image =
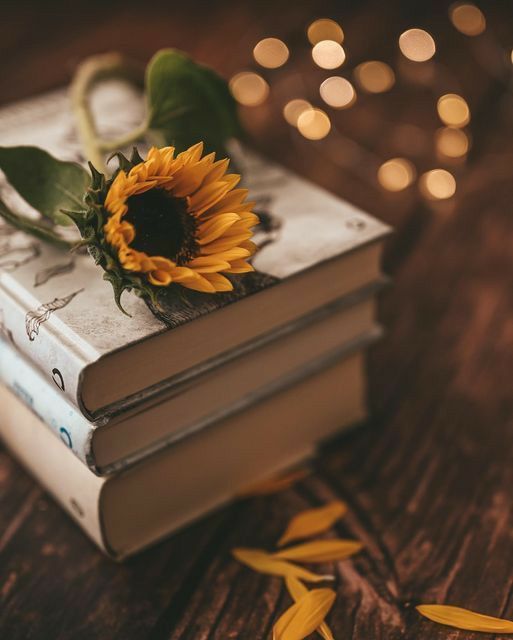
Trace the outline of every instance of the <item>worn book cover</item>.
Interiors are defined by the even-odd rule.
[[[142,300],[133,295],[125,295],[123,302],[130,317],[121,314],[115,305],[110,285],[104,281],[90,257],[79,253],[68,254],[15,230],[3,222],[0,227],[0,331],[5,339],[26,355],[74,403],[80,406],[80,388],[83,371],[91,364],[106,356],[165,331],[170,331],[246,296],[256,294],[264,288],[278,286],[282,282],[334,257],[380,239],[389,231],[384,224],[279,166],[243,149],[237,156],[238,165],[261,220],[255,239],[259,249],[253,261],[257,275],[244,281],[245,285],[233,294],[197,295],[192,305],[168,304],[164,318],[152,312]],[[40,146],[61,159],[82,161],[66,91],[56,91],[0,110],[0,146],[27,144]],[[127,89],[110,85],[95,96],[100,129],[116,136],[139,119],[137,101],[126,95]],[[4,181],[0,185],[1,198],[12,208],[28,215],[35,214]],[[140,401],[140,396],[127,401]],[[132,104],[129,110],[122,106]]]

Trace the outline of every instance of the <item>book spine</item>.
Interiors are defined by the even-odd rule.
[[[0,337],[24,354],[40,370],[43,375],[59,392],[62,396],[66,396],[75,406],[80,407],[80,388],[82,373],[88,362],[74,346],[72,338],[66,334],[66,325],[57,327],[54,314],[64,307],[73,299],[74,293],[61,297],[55,297],[43,304],[38,303],[27,291],[21,290],[8,272],[0,270]]]
[[[107,553],[101,515],[101,503],[103,487],[107,480],[94,475],[72,455],[60,441],[52,436],[48,430],[42,429],[38,417],[4,387],[0,386],[0,438],[14,455],[62,506],[100,548]]]
[[[0,381],[20,398],[77,457],[95,473],[98,473],[95,463],[91,445],[92,436],[97,424],[91,423],[70,403],[63,396],[57,386],[50,382],[9,344],[3,338],[0,342]]]

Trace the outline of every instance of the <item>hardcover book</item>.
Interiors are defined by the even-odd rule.
[[[16,395],[0,384],[0,436],[11,451],[60,503],[100,548],[109,555],[121,559],[145,547],[234,498],[247,487],[312,455],[318,444],[341,429],[362,419],[365,414],[365,382],[363,353],[359,351],[342,358],[337,354],[331,354],[284,385],[208,428],[112,476],[102,478],[92,474]]]
[[[5,339],[26,356],[90,419],[129,408],[190,379],[261,338],[323,306],[379,279],[382,241],[389,227],[287,170],[244,149],[236,157],[260,219],[255,240],[260,248],[252,261],[257,273],[246,275],[234,292],[223,294],[190,293],[189,303],[163,295],[159,309],[151,308],[134,295],[125,294],[123,303],[131,317],[121,315],[114,302],[109,283],[104,282],[89,255],[64,253],[4,224],[0,225],[0,331]],[[0,110],[0,146],[27,144],[40,146],[61,159],[82,161],[66,92],[59,91]],[[113,135],[121,134],[139,114],[133,112],[133,96],[127,99],[125,87],[108,85],[96,97],[99,126]],[[2,198],[12,208],[34,216],[27,204],[14,194],[5,180],[1,187]]]

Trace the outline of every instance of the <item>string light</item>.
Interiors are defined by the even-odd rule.
[[[319,140],[327,136],[331,128],[331,123],[327,114],[319,108],[313,108],[303,111],[299,116],[297,122],[297,126],[300,133],[306,138],[310,140]]]
[[[476,36],[484,32],[486,28],[486,20],[483,14],[479,8],[472,4],[455,4],[450,7],[449,12],[450,18],[452,23],[456,29],[465,35],[470,36]]]
[[[356,101],[356,93],[352,84],[345,78],[338,76],[333,76],[326,79],[320,86],[320,93],[321,97],[329,106],[340,109],[349,107]]]
[[[456,94],[447,94],[442,96],[438,99],[437,106],[438,115],[444,124],[455,127],[462,127],[469,123],[470,119],[470,111],[467,103],[462,97]]]
[[[377,177],[381,186],[389,191],[396,192],[406,189],[412,183],[415,178],[416,173],[415,168],[411,162],[404,158],[394,158],[385,162],[379,167]]]
[[[291,125],[297,127],[298,120],[301,114],[305,111],[312,109],[312,105],[307,101],[303,99],[293,99],[286,104],[283,109],[283,114],[286,121]]]
[[[289,50],[283,41],[277,38],[271,37],[263,39],[257,43],[253,50],[253,56],[257,63],[264,67],[272,69],[278,68],[286,63],[289,57]]]
[[[338,43],[332,40],[323,40],[317,43],[316,43],[312,50],[312,57],[315,63],[320,67],[326,69],[333,69],[337,68],[343,64],[346,58],[345,52],[342,46]]]
[[[257,106],[263,103],[266,99],[269,93],[269,85],[261,76],[256,73],[243,71],[232,77],[229,83],[230,90],[235,99],[241,104],[245,106]]]
[[[307,37],[311,44],[314,45],[321,41],[326,40],[334,41],[340,44],[344,41],[344,33],[341,27],[338,23],[331,19],[323,18],[324,19],[319,19],[310,24],[307,30]]]
[[[445,127],[438,130],[436,134],[436,146],[437,150],[441,155],[453,158],[458,158],[464,156],[467,152],[469,148],[469,140],[466,134],[461,129],[452,127]]]
[[[455,179],[451,173],[442,169],[434,169],[423,174],[420,179],[419,186],[424,196],[433,200],[447,199],[453,196],[456,190],[456,183]]]
[[[424,30],[415,28],[403,32],[399,38],[399,47],[404,56],[410,60],[417,62],[423,62],[432,58],[436,50],[435,42],[432,36]]]
[[[378,61],[368,61],[357,66],[354,71],[355,78],[359,85],[365,90],[371,93],[381,93],[389,90],[395,84],[395,75],[391,67],[385,63]]]

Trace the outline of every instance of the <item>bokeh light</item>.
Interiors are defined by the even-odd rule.
[[[307,37],[311,44],[314,45],[323,40],[331,40],[341,44],[344,39],[344,33],[342,27],[332,19],[323,18],[316,20],[310,24],[307,30]]]
[[[286,63],[289,57],[289,50],[283,41],[277,38],[271,37],[260,40],[253,49],[253,56],[257,63],[266,68],[274,69],[279,67]]]
[[[292,126],[297,126],[298,120],[301,114],[305,111],[312,109],[312,105],[307,101],[303,99],[296,98],[291,100],[284,106],[283,113],[285,120]]]
[[[458,128],[450,127],[443,127],[438,130],[436,134],[436,148],[439,154],[451,158],[458,158],[464,156],[467,152],[469,148],[469,140],[465,132]]]
[[[306,138],[310,140],[319,140],[327,136],[331,128],[331,123],[327,114],[319,108],[313,108],[303,111],[299,116],[297,122],[297,126],[300,133]]]
[[[456,94],[447,94],[442,96],[438,99],[437,106],[438,115],[444,124],[455,127],[462,127],[469,123],[470,119],[470,111],[467,102],[460,96]]]
[[[269,86],[265,80],[259,75],[253,72],[244,71],[237,74],[230,79],[229,86],[232,94],[239,103],[245,106],[257,106],[263,103],[266,99],[269,93]]]
[[[486,28],[486,20],[480,9],[476,5],[464,3],[452,5],[449,10],[450,19],[456,29],[465,35],[470,36],[476,36],[484,32]]]
[[[381,93],[389,90],[395,84],[395,75],[391,67],[385,63],[378,61],[368,61],[357,66],[354,71],[355,78],[359,85],[366,91],[372,93]]]
[[[312,57],[315,63],[320,67],[326,69],[334,69],[342,65],[347,57],[342,46],[338,43],[332,40],[322,40],[315,45],[312,50]]]
[[[393,158],[383,163],[379,168],[377,176],[379,182],[382,187],[390,191],[395,192],[403,190],[411,184],[415,178],[416,174],[415,168],[411,162],[404,158]]]
[[[410,60],[417,62],[423,62],[432,58],[436,51],[436,46],[433,37],[427,32],[421,29],[414,28],[403,32],[399,38],[399,47],[404,56]]]
[[[434,200],[447,199],[453,196],[456,190],[456,182],[454,176],[449,172],[443,169],[434,169],[423,174],[420,179],[419,186],[422,193],[426,198]]]
[[[329,106],[340,109],[349,107],[356,101],[356,93],[352,84],[345,78],[338,76],[333,76],[326,79],[321,85],[319,90],[321,97]]]

